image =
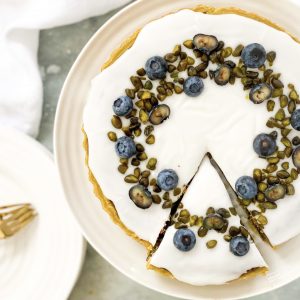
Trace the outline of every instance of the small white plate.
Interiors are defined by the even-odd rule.
[[[67,200],[82,229],[85,236],[98,252],[120,271],[136,281],[148,287],[166,294],[187,299],[231,299],[248,297],[272,290],[290,282],[300,276],[300,236],[294,239],[279,248],[274,257],[268,257],[267,261],[271,263],[271,271],[268,276],[251,279],[216,287],[196,287],[163,277],[152,271],[146,270],[145,263],[146,252],[142,247],[122,232],[109,218],[92,192],[92,187],[88,180],[87,170],[84,164],[84,152],[82,146],[82,115],[91,80],[99,71],[101,66],[115,48],[126,38],[137,29],[154,19],[181,8],[193,7],[200,3],[219,7],[230,6],[239,7],[266,17],[281,25],[300,38],[300,28],[297,21],[300,13],[299,1],[293,0],[286,1],[260,0],[243,1],[237,0],[204,0],[200,1],[190,0],[145,0],[135,2],[117,14],[101,27],[87,44],[72,67],[61,93],[55,125],[55,151],[56,159]]]
[[[11,300],[67,300],[80,271],[85,251],[85,243],[64,199],[52,156],[46,149],[33,139],[13,130],[0,128],[0,138],[1,142],[0,153],[0,205],[29,202],[36,210],[38,215],[33,221],[11,238],[0,240],[0,299]]]

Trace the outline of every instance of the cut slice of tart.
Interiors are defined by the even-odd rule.
[[[207,157],[205,157],[198,171],[182,199],[183,208],[179,209],[174,216],[172,224],[166,231],[160,244],[148,261],[148,268],[167,274],[181,281],[194,285],[214,285],[223,284],[247,276],[266,273],[267,269],[266,264],[245,228],[241,224],[240,219],[233,208],[229,197],[222,181]]]

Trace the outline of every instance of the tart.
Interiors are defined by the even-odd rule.
[[[300,202],[296,200],[300,185],[297,180],[300,163],[300,111],[296,108],[300,102],[295,83],[300,74],[296,64],[300,51],[299,41],[268,20],[235,8],[216,9],[199,5],[195,10],[184,9],[151,22],[136,32],[115,51],[97,76],[93,79],[83,118],[84,145],[89,173],[96,195],[114,222],[128,234],[145,246],[152,254],[151,265],[181,280],[197,285],[220,284],[236,279],[254,269],[264,271],[266,266],[254,244],[247,238],[250,250],[241,260],[241,264],[232,273],[220,270],[220,275],[215,277],[215,281],[199,276],[191,280],[188,273],[185,278],[179,277],[180,261],[171,259],[177,267],[160,260],[164,247],[172,247],[175,254],[178,250],[170,241],[171,235],[184,228],[198,233],[197,225],[176,224],[174,217],[186,210],[184,206],[194,202],[192,190],[202,187],[199,191],[202,201],[192,214],[202,214],[210,207],[217,208],[218,202],[213,206],[214,192],[218,193],[221,206],[229,205],[228,192],[220,185],[220,179],[207,178],[207,185],[216,182],[217,190],[207,188],[196,181],[203,176],[205,170],[210,173],[206,159],[200,164],[208,151],[218,164],[239,199],[239,206],[248,212],[249,221],[254,224],[265,241],[274,246],[280,245],[300,233]],[[223,239],[222,243],[214,237],[217,242],[210,242],[207,256],[222,250],[227,261],[236,259]],[[206,247],[204,242],[195,233],[198,247]],[[188,263],[193,250],[184,254]],[[208,235],[220,235],[212,230]],[[239,221],[238,216],[232,216],[232,220]]]

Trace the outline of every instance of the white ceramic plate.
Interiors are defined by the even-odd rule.
[[[4,240],[0,240],[0,299],[13,300],[67,300],[80,271],[85,251],[85,244],[79,229],[64,200],[54,163],[50,153],[36,141],[16,131],[0,128],[0,138],[1,142],[0,153],[0,206],[6,204],[30,202],[39,214],[31,223],[11,238]]]
[[[275,256],[269,253],[267,259],[271,266],[271,273],[265,277],[259,277],[245,281],[240,281],[217,287],[196,287],[181,283],[161,276],[145,269],[145,250],[133,240],[125,235],[108,217],[101,207],[99,202],[92,193],[92,187],[88,180],[86,168],[84,164],[84,152],[82,148],[82,137],[81,130],[83,109],[86,101],[91,79],[99,72],[100,67],[114,49],[137,28],[154,19],[181,8],[193,7],[199,3],[218,6],[236,6],[254,12],[271,19],[284,27],[300,38],[300,29],[297,22],[300,11],[299,2],[295,0],[286,1],[258,0],[244,1],[236,0],[205,0],[201,1],[185,0],[147,0],[136,2],[119,12],[103,26],[98,31],[88,43],[79,56],[69,74],[61,94],[56,118],[55,133],[55,147],[56,159],[64,189],[69,204],[80,225],[85,236],[98,252],[119,270],[134,280],[150,288],[173,296],[191,299],[202,299],[215,298],[230,299],[248,297],[275,289],[295,279],[300,276],[300,255],[298,250],[300,246],[300,237],[294,239],[279,248]]]

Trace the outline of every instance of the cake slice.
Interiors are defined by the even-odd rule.
[[[183,208],[179,209],[173,218],[173,224],[167,229],[161,242],[148,261],[148,268],[167,274],[181,281],[194,285],[219,285],[250,275],[262,274],[268,270],[266,264],[245,228],[241,224],[240,219],[237,215],[222,181],[206,155],[201,164],[198,172],[189,186],[182,200]]]

